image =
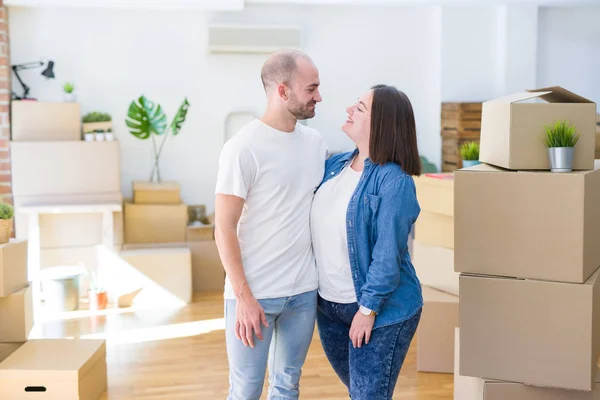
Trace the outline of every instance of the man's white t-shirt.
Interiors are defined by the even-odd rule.
[[[317,289],[318,279],[311,240],[310,221],[310,212],[315,189],[323,179],[327,148],[325,142],[317,131],[300,124],[290,133],[277,130],[257,119],[248,124],[226,143],[220,155],[216,193],[232,195],[246,199],[238,227],[238,234],[244,271],[251,291],[257,299],[273,298],[291,296]],[[226,277],[224,298],[235,299],[231,283]]]
[[[311,226],[313,241],[313,245],[319,277],[319,295],[326,300],[342,304],[353,303],[357,301],[356,293],[352,276],[348,251],[346,224],[348,205],[363,173],[351,169],[351,161],[339,175],[329,180],[321,186],[314,198],[311,215]]]

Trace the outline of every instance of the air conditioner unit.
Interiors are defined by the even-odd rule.
[[[282,48],[286,48],[301,49],[301,30],[297,27],[274,26],[234,25],[209,25],[208,38],[208,48],[210,53],[270,53]]]

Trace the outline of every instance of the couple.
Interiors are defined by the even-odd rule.
[[[292,50],[281,50],[269,56],[260,73],[268,101],[263,117],[248,124],[225,144],[220,157],[216,193],[216,241],[227,276],[225,286],[226,343],[230,370],[229,400],[258,400],[262,392],[267,364],[269,369],[269,399],[298,399],[301,372],[313,335],[316,318],[321,342],[330,363],[355,400],[391,399],[402,364],[420,319],[422,303],[421,288],[407,250],[409,232],[420,211],[411,175],[419,175],[421,167],[417,146],[413,110],[408,98],[392,86],[376,85],[347,109],[348,118],[342,129],[356,145],[356,151],[327,157],[328,150],[320,134],[296,121],[314,117],[316,104],[321,101],[318,70],[306,54]]]

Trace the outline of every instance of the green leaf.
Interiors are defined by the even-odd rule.
[[[550,148],[557,147],[574,147],[577,143],[580,135],[576,133],[576,128],[571,125],[569,121],[557,121],[551,126],[548,125],[544,126],[545,135],[543,141],[546,147]]]
[[[167,125],[167,118],[160,105],[149,100],[142,95],[137,102],[132,101],[129,107],[126,121],[126,124],[129,128],[130,133],[140,139],[148,139],[152,134],[161,135],[165,133]]]
[[[190,105],[186,97],[184,101],[177,112],[170,126],[171,127],[171,131],[174,136],[178,134],[181,130],[182,126],[186,119],[188,109]]]
[[[479,143],[472,141],[473,142],[468,142],[463,144],[460,148],[460,153],[462,160],[478,160],[479,158],[479,152],[480,148]]]

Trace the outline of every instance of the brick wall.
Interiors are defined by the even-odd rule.
[[[11,170],[9,148],[10,134],[10,119],[9,115],[11,94],[11,75],[9,53],[8,22],[8,10],[4,5],[2,0],[0,0],[0,201],[7,202],[12,204]]]

